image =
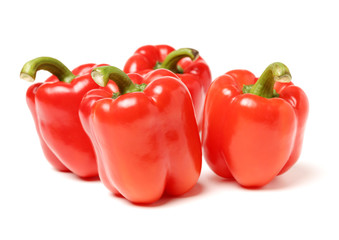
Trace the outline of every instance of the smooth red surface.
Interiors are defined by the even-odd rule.
[[[98,156],[99,174],[108,189],[115,193],[119,193],[127,199],[136,203],[151,203],[157,201],[165,192],[174,196],[183,194],[192,188],[196,183],[199,177],[201,169],[201,145],[196,121],[190,95],[186,88],[177,77],[164,76],[155,78],[151,80],[146,77],[143,81],[149,83],[144,91],[124,94],[115,99],[105,90],[92,90],[84,97],[80,109],[80,116],[85,128],[94,144]],[[128,74],[133,82],[140,81],[136,74]]]
[[[35,103],[35,93],[42,83],[38,83],[31,85],[28,89],[26,95],[26,101],[31,112],[35,123],[36,129],[38,134],[42,149],[46,158],[54,168],[60,171],[69,171],[69,169],[63,165],[60,161],[51,150],[41,135],[39,124],[37,118]]]
[[[286,164],[281,170],[279,174],[283,174],[293,166],[297,161],[301,153],[304,134],[309,109],[309,105],[307,97],[305,93],[300,88],[296,86],[291,83],[287,84],[277,83],[276,84],[275,88],[280,95],[280,97],[284,99],[289,102],[294,109],[297,116],[297,128],[296,137],[294,142],[294,146],[291,154]]]
[[[97,161],[98,171],[100,179],[105,186],[114,194],[118,194],[118,192],[110,182],[109,176],[106,172],[106,169],[101,158],[101,151],[96,140],[95,141],[95,136],[91,127],[92,124],[90,116],[92,106],[99,100],[105,97],[110,98],[112,97],[112,92],[119,92],[115,84],[114,86],[110,80],[105,89],[94,89],[89,92],[83,99],[79,111],[79,116],[83,127],[85,131],[92,141]],[[111,89],[107,89],[107,86],[111,85],[112,84],[113,88]]]
[[[84,94],[91,90],[99,87],[93,80],[90,75],[91,71],[94,67],[102,66],[104,65],[87,64],[79,66],[71,72],[78,77],[73,79],[71,83],[60,82],[55,76],[52,76],[43,83],[37,83],[31,86],[27,91],[26,100],[33,117],[40,140],[42,148],[46,157],[53,167],[61,171],[70,171],[81,177],[90,177],[97,176],[98,173],[94,151],[90,140],[81,125],[78,113],[80,103]]]
[[[275,176],[288,170],[297,160],[300,154],[303,137],[308,110],[308,101],[304,91],[290,83],[277,83],[274,88],[281,95],[277,98],[268,99],[255,95],[242,93],[242,86],[256,83],[257,78],[250,72],[245,70],[234,70],[219,77],[212,83],[208,91],[205,104],[202,134],[202,140],[205,158],[208,164],[215,173],[222,177],[235,179],[241,185],[247,187],[260,187],[270,182]]]
[[[192,97],[193,104],[194,106],[198,124],[201,125],[203,108],[204,101],[206,94],[208,88],[211,82],[211,75],[210,70],[208,66],[204,60],[200,56],[195,60],[193,61],[189,58],[184,58],[179,62],[179,66],[183,68],[184,74],[176,73],[176,74],[187,87]],[[175,49],[167,45],[147,45],[139,48],[135,52],[127,61],[124,67],[124,72],[129,73],[138,73],[144,75],[153,70],[157,62],[162,63],[166,57],[169,53],[175,50]]]

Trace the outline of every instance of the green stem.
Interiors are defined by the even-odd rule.
[[[116,84],[118,86],[120,95],[127,93],[134,92],[138,92],[143,91],[146,86],[146,84],[134,84],[126,73],[115,67],[111,66],[101,66],[103,67],[94,68],[92,71],[91,75],[94,81],[100,86],[105,87],[107,84],[109,80],[113,80]]]
[[[24,80],[32,82],[35,80],[37,71],[41,70],[45,70],[56,76],[59,80],[60,81],[64,82],[69,83],[75,78],[75,75],[62,63],[58,60],[54,58],[48,57],[39,57],[27,62],[23,67],[20,74],[20,78]]]
[[[183,48],[173,51],[169,54],[168,54],[163,63],[162,63],[157,67],[155,68],[164,68],[176,73],[180,72],[180,70],[177,65],[178,63],[182,58],[189,57],[193,60],[194,60],[199,57],[199,53],[197,50],[190,48]]]
[[[279,62],[275,62],[275,63],[270,64],[265,70],[257,81],[251,88],[249,92],[249,93],[253,94],[267,98],[271,98],[274,97],[274,86],[275,82],[290,82],[292,77],[291,76],[290,72],[286,65],[283,65],[285,64]]]

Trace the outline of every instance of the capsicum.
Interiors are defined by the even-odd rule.
[[[147,45],[139,48],[135,52],[127,61],[124,67],[124,72],[129,73],[138,73],[143,75],[155,69],[163,68],[171,71],[176,74],[187,87],[191,95],[197,118],[198,125],[201,125],[203,106],[207,90],[211,82],[211,75],[209,67],[203,59],[199,55],[198,51],[190,48],[183,48],[176,50],[170,46],[166,45]]]
[[[98,157],[100,178],[104,177],[105,184],[113,193],[120,194],[133,203],[151,203],[159,199],[165,192],[171,195],[180,195],[191,189],[196,183],[200,174],[202,157],[200,138],[190,94],[184,84],[175,76],[161,76],[159,72],[168,71],[163,69],[156,70],[143,77],[137,74],[127,74],[114,67],[107,67],[93,68],[92,77],[100,86],[105,86],[109,79],[113,80],[119,88],[119,93],[114,93],[103,90],[91,90],[84,97],[81,104],[79,114],[84,127],[93,142]]]
[[[296,162],[300,155],[308,111],[308,99],[302,89],[294,85],[291,81],[291,75],[288,68],[283,63],[272,63],[257,80],[254,74],[246,70],[233,70],[217,78],[211,85],[208,91],[205,104],[202,134],[202,140],[205,158],[208,164],[217,175],[226,178],[233,178],[241,185],[245,187],[260,187],[270,182],[274,177],[287,171]]]
[[[80,103],[84,94],[91,90],[99,87],[92,79],[90,73],[93,68],[105,65],[85,64],[80,66],[71,71],[62,63],[56,59],[48,57],[39,57],[28,62],[23,66],[20,76],[23,80],[31,81],[35,81],[36,73],[40,70],[46,70],[53,74],[43,83],[38,83],[34,84],[28,88],[26,96],[27,103],[33,117],[42,148],[46,158],[55,169],[62,171],[70,171],[80,177],[90,177],[97,176],[98,174],[95,156],[91,141],[83,129],[79,117],[78,112]],[[110,84],[112,91],[117,90],[115,84]]]

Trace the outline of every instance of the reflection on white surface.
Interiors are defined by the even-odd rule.
[[[296,98],[292,96],[292,97],[289,98],[290,101],[289,101],[291,105],[295,107],[297,104],[297,99]]]
[[[88,83],[87,81],[79,81],[73,86],[73,90],[76,92],[80,92],[83,88],[85,88]]]
[[[254,107],[256,105],[255,101],[252,101],[252,100],[248,98],[245,98],[241,100],[240,103],[241,106],[250,107]]]
[[[103,111],[105,112],[109,112],[110,110],[110,104],[106,102],[105,103],[101,105],[101,109],[105,110]]]
[[[137,64],[133,62],[130,67],[129,70],[131,73],[138,71],[137,70]]]
[[[120,101],[119,100],[118,106],[122,108],[128,108],[136,104],[137,103],[136,98],[128,98],[124,99]]]
[[[163,90],[164,89],[160,86],[156,86],[153,90],[153,92],[157,94],[161,94]]]
[[[46,92],[46,94],[53,94],[57,93],[59,95],[65,95],[69,93],[70,91],[69,89],[62,85],[57,85],[59,86],[53,86],[55,87],[51,88],[50,87],[45,90]]]
[[[222,91],[223,94],[226,95],[230,95],[231,93],[231,92],[228,88],[224,88]]]

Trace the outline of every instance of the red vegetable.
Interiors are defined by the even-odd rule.
[[[191,95],[197,118],[198,124],[201,125],[203,105],[207,90],[211,82],[211,74],[208,66],[202,58],[198,55],[198,51],[188,48],[184,48],[176,50],[168,45],[146,45],[137,49],[133,56],[129,58],[124,67],[124,72],[129,73],[138,73],[143,75],[155,69],[164,68],[169,70],[176,74],[187,87]]]
[[[143,79],[139,74],[132,74],[128,75],[114,67],[101,67],[93,70],[92,76],[97,83],[104,87],[109,78],[116,83],[120,92],[116,94],[103,90],[95,90],[88,92],[82,101],[80,109],[80,116],[84,127],[94,144],[98,158],[100,177],[108,188],[115,193],[119,193],[129,200],[136,203],[150,203],[159,199],[165,192],[171,195],[180,195],[191,189],[196,183],[200,174],[201,166],[201,144],[190,95],[185,86],[175,77],[161,77],[160,73],[167,70],[162,69],[152,72]]]
[[[94,151],[90,140],[82,128],[78,114],[79,106],[83,96],[88,91],[99,87],[92,79],[90,73],[93,68],[102,65],[90,64],[82,65],[76,68],[71,72],[62,63],[55,59],[47,57],[41,57],[32,60],[26,63],[23,68],[20,75],[24,79],[30,81],[34,81],[37,71],[42,70],[46,70],[54,74],[43,83],[38,83],[31,86],[27,91],[27,103],[33,116],[44,154],[53,167],[61,171],[70,171],[81,177],[90,177],[98,175],[96,161]]]
[[[306,120],[308,113],[308,101],[306,95],[301,89],[290,82],[291,76],[287,67],[281,63],[272,63],[264,72],[258,80],[251,72],[244,70],[237,70],[231,71],[217,78],[210,87],[207,94],[204,111],[203,134],[203,144],[205,159],[213,171],[220,176],[227,178],[234,177],[239,184],[246,187],[259,187],[268,183],[277,175],[286,171],[296,162],[300,155]]]

